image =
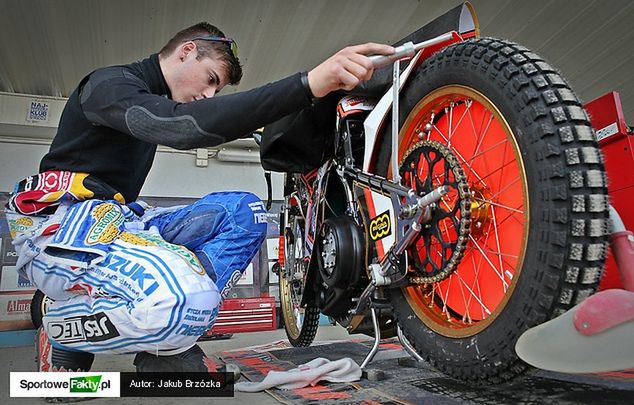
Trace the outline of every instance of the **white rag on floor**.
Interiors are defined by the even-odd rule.
[[[333,382],[348,382],[357,381],[361,378],[362,372],[361,368],[355,361],[350,358],[344,358],[333,361],[323,358],[317,358],[305,364],[301,365],[297,368],[282,372],[278,371],[270,371],[263,381],[259,382],[242,382],[236,383],[234,387],[236,391],[249,392],[256,392],[265,390],[271,388],[292,389],[301,388],[310,385],[314,386],[321,380]]]

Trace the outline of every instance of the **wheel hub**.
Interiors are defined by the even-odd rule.
[[[471,199],[470,209],[471,221],[471,228],[470,232],[473,237],[478,237],[482,235],[491,217],[491,207],[490,200],[482,189],[473,185],[470,187]]]

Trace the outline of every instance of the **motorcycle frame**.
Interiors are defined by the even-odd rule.
[[[304,256],[312,262],[314,246],[320,226],[324,222],[327,200],[326,190],[332,174],[340,182],[346,198],[346,215],[352,217],[358,226],[368,229],[370,218],[368,207],[368,199],[375,206],[388,207],[390,229],[394,223],[394,236],[376,241],[383,245],[377,249],[368,249],[367,244],[371,242],[366,234],[366,270],[371,282],[359,298],[352,314],[356,319],[352,324],[357,326],[368,313],[367,309],[372,306],[371,297],[377,296],[376,287],[396,286],[395,282],[404,279],[406,274],[388,276],[405,260],[403,268],[407,268],[406,257],[401,258],[402,253],[407,249],[428,219],[430,207],[448,191],[441,187],[419,198],[413,189],[401,185],[398,178],[393,180],[374,174],[373,164],[378,153],[381,136],[391,115],[392,119],[391,143],[392,147],[392,173],[398,173],[398,144],[400,139],[398,125],[399,94],[417,67],[438,50],[476,35],[474,31],[463,36],[454,31],[450,31],[417,45],[405,44],[409,47],[427,45],[415,53],[404,70],[400,72],[400,60],[393,61],[393,83],[363,122],[365,145],[362,170],[357,167],[352,155],[351,138],[348,128],[340,128],[343,145],[343,159],[326,161],[317,171],[305,215]],[[283,214],[284,234],[288,236],[289,212],[294,196],[286,192]],[[377,256],[371,256],[370,251],[377,251]],[[304,295],[302,305],[308,304]],[[365,194],[365,199],[360,198],[360,193]]]
[[[411,59],[407,67],[400,73],[400,60],[393,57],[371,57],[376,65],[393,63],[392,78],[393,83],[364,121],[364,156],[361,170],[356,166],[352,154],[350,134],[343,133],[344,156],[342,161],[328,160],[318,170],[312,187],[307,187],[311,194],[305,214],[304,259],[308,261],[306,277],[310,277],[310,272],[315,270],[313,253],[318,231],[325,218],[327,199],[326,190],[331,174],[335,174],[344,191],[346,202],[346,215],[352,217],[357,225],[367,229],[371,218],[367,202],[359,197],[362,192],[374,206],[380,205],[387,208],[390,224],[396,224],[392,237],[378,240],[381,246],[374,249],[376,256],[371,256],[368,244],[370,238],[366,232],[366,269],[370,282],[357,300],[356,307],[351,310],[352,318],[347,330],[352,333],[366,316],[371,314],[375,337],[374,345],[362,363],[362,369],[370,362],[377,351],[381,334],[378,318],[380,309],[375,308],[373,299],[381,301],[381,288],[390,286],[397,287],[403,284],[393,282],[405,279],[407,266],[406,261],[403,273],[396,279],[388,275],[392,269],[400,267],[399,258],[414,239],[429,216],[430,207],[448,191],[441,187],[419,198],[412,189],[402,186],[398,177],[399,113],[399,95],[416,68],[437,51],[452,44],[479,36],[479,29],[475,13],[471,5],[466,1],[460,14],[459,32],[449,31],[416,45],[409,42],[396,49],[398,55],[407,54],[406,59]],[[397,177],[392,180],[376,175],[375,165],[387,121],[391,115],[392,119],[391,143],[392,147],[392,171]],[[282,235],[288,235],[290,225],[288,221],[293,196],[285,190],[285,202],[282,215],[284,230]],[[280,246],[287,250],[286,237],[280,242]],[[400,339],[404,346],[414,352],[407,341]],[[300,306],[305,306],[308,302],[304,293]],[[308,182],[304,175],[299,181]]]

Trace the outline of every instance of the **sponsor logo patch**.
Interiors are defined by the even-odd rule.
[[[254,217],[254,223],[257,224],[266,224],[267,220],[266,209],[263,203],[263,202],[260,201],[252,203],[248,204],[248,205],[253,213]]]
[[[129,232],[124,231],[119,234],[119,240],[138,246],[154,246],[157,245],[149,240],[138,235],[133,234]]]
[[[603,128],[596,131],[596,136],[598,141],[603,140],[603,139],[616,134],[619,132],[617,123],[615,122]]]
[[[28,227],[32,226],[33,225],[33,221],[31,218],[27,217],[22,217],[15,220],[15,222],[16,224],[21,225]]]
[[[73,343],[85,341],[92,342],[96,342],[108,340],[119,336],[119,333],[105,313],[101,312],[90,316],[83,316],[66,318],[61,321],[55,322],[47,322],[47,332],[51,338],[60,343]]]
[[[124,258],[111,253],[106,258],[101,265],[124,276],[126,280],[136,283],[143,293],[147,296],[151,295],[159,286],[159,284],[154,277],[145,267],[138,263],[133,262]]]
[[[92,210],[91,215],[95,218],[96,222],[92,226],[89,231],[85,241],[86,245],[93,245],[99,243],[105,244],[110,243],[119,235],[120,231],[119,227],[123,224],[124,218],[120,210],[115,204],[109,203],[105,203],[99,205]]]
[[[374,218],[370,222],[369,229],[369,233],[372,240],[375,241],[385,238],[391,234],[391,223],[389,213],[389,211],[385,211]]]
[[[10,219],[8,220],[9,228],[13,238],[18,233],[23,233],[30,229],[33,224],[32,218],[22,217],[16,220]]]
[[[23,288],[28,287],[33,287],[33,285],[29,279],[23,274],[18,272],[17,287]]]
[[[242,272],[238,270],[235,270],[231,275],[226,285],[223,289],[220,294],[222,300],[226,299],[230,291],[233,287],[239,280],[242,276]]]

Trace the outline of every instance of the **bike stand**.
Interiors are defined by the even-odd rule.
[[[376,369],[367,369],[366,367],[372,360],[378,351],[379,346],[381,337],[380,328],[377,312],[376,308],[370,308],[371,313],[375,335],[375,338],[373,346],[363,361],[361,365],[362,373],[362,378],[365,378],[371,381],[380,381],[385,379],[386,375],[383,371]]]
[[[397,326],[397,334],[399,341],[405,350],[412,358],[418,362],[423,362],[424,360],[415,350],[408,340],[407,339],[402,332],[400,326]]]
[[[381,335],[379,322],[376,308],[370,308],[375,335],[374,343],[370,351],[366,356],[361,365],[363,372],[362,377],[372,381],[378,381],[382,380],[386,377],[385,373],[380,370],[367,369],[368,364],[372,361],[378,351],[380,343]],[[415,350],[404,335],[400,327],[397,327],[397,334],[399,341],[404,349],[411,357],[411,358],[398,359],[398,364],[404,366],[415,366],[425,364],[424,360]],[[406,360],[403,362],[400,360]]]
[[[400,327],[397,327],[397,334],[399,341],[404,349],[411,357],[403,357],[398,359],[398,365],[405,367],[416,368],[428,368],[428,364],[415,350],[411,344],[404,335]]]
[[[380,335],[380,327],[376,309],[374,308],[370,308],[373,324],[375,334],[375,338],[373,346],[363,361],[361,365],[361,369],[365,369],[368,364],[373,359],[376,354],[378,350],[381,336]]]

